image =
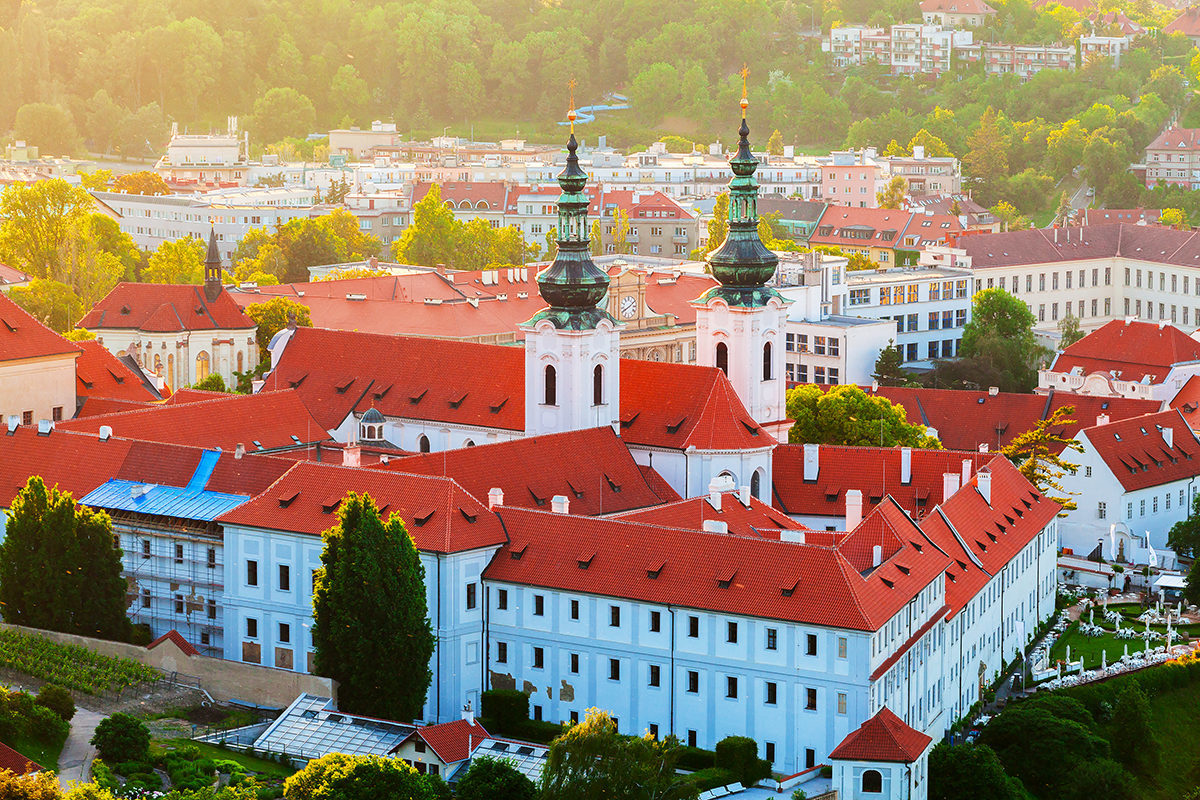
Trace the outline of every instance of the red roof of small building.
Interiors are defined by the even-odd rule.
[[[918,760],[932,741],[931,737],[909,726],[888,708],[884,707],[876,714],[847,736],[830,754],[830,759],[859,761],[912,763]]]
[[[975,451],[985,443],[992,452],[1007,446],[1016,436],[1030,430],[1063,406],[1074,406],[1073,424],[1061,426],[1054,431],[1071,438],[1083,427],[1094,423],[1098,415],[1105,414],[1114,420],[1158,411],[1160,405],[1158,401],[1071,394],[1053,391],[1045,395],[979,391],[897,387],[866,388],[865,392],[886,398],[905,409],[908,422],[934,428],[943,446],[952,450]]]
[[[205,330],[231,330],[251,332],[256,328],[255,322],[245,315],[229,293],[223,290],[212,303],[207,300],[202,286],[182,284],[146,284],[122,282],[115,287],[80,320],[78,326],[89,330],[130,329],[159,333]]]
[[[248,502],[220,517],[222,523],[319,536],[337,523],[337,510],[347,493],[353,491],[370,495],[385,518],[393,513],[401,516],[418,549],[431,552],[456,552],[499,545],[505,541],[505,532],[496,516],[451,478],[397,473],[375,469],[345,467],[309,462],[300,462],[293,465],[279,480]]]
[[[908,482],[902,482],[902,449],[818,445],[818,479],[810,483],[804,480],[804,444],[781,444],[773,451],[773,503],[787,514],[845,517],[846,490],[862,490],[864,515],[889,497],[914,518],[922,517],[944,500],[944,474],[952,472],[961,475],[963,461],[970,461],[971,473],[995,456],[990,454],[967,451],[911,449],[911,474]]]
[[[453,764],[465,761],[484,740],[490,736],[486,729],[476,721],[468,722],[462,719],[445,723],[418,727],[404,741],[415,736],[421,738],[434,752],[444,764]]]
[[[285,391],[246,395],[230,394],[206,401],[170,404],[157,404],[152,407],[78,419],[60,423],[59,427],[65,430],[97,432],[101,426],[109,426],[115,436],[201,447],[218,447],[232,452],[240,442],[248,452],[290,447],[330,439],[328,432],[307,409],[298,392]]]
[[[1200,415],[1195,414],[1200,408],[1200,375],[1195,375],[1188,379],[1168,404],[1169,408],[1179,410],[1195,431],[1200,426]]]
[[[1164,484],[1200,475],[1200,442],[1177,408],[1162,412],[1113,422],[1106,425],[1086,428],[1083,432],[1091,446],[1126,490],[1131,491]],[[1164,432],[1171,428],[1172,444],[1168,446]]]
[[[8,745],[0,742],[0,771],[8,771],[18,776],[40,772],[44,769],[40,764],[22,755]]]
[[[1124,209],[1090,208],[1082,210],[1084,226],[1112,223],[1120,223],[1135,224],[1142,222],[1149,224],[1155,224],[1159,222],[1161,212],[1159,210],[1142,208]]]
[[[1036,0],[1033,4],[1034,8],[1042,8],[1052,3],[1068,8],[1072,9],[1082,14],[1085,14],[1096,11],[1098,7],[1095,0]]]
[[[179,649],[187,655],[192,656],[199,655],[199,651],[180,634],[174,629],[171,629],[145,646],[147,650],[152,650],[168,640],[175,644]]]
[[[509,185],[502,181],[464,181],[462,182],[442,182],[438,184],[442,201],[454,209],[469,209],[477,211],[488,211],[501,213],[505,211]],[[414,205],[424,199],[433,184],[429,182],[419,182],[413,187],[412,204]]]
[[[1152,383],[1160,383],[1165,380],[1172,366],[1187,362],[1200,361],[1200,343],[1172,325],[1126,320],[1112,320],[1065,349],[1056,359],[1052,368],[1054,372],[1067,373],[1076,368],[1081,369],[1084,375],[1097,372],[1113,373],[1122,380],[1138,382],[1148,375]]]
[[[0,292],[0,361],[9,361],[57,355],[78,354],[79,348],[44,325],[5,295]]]
[[[864,248],[868,247],[887,248],[903,247],[903,239],[913,219],[913,214],[902,210],[840,206],[830,206],[826,208],[809,240],[811,244]],[[957,229],[961,229],[956,220]]]
[[[712,504],[709,496],[699,496],[642,509],[611,515],[624,520],[647,523],[667,527],[703,530],[706,522],[714,521],[725,523],[729,534],[745,536],[765,536],[769,538],[779,538],[778,530],[809,530],[782,513],[753,497],[744,505],[735,491],[721,494],[721,507],[718,511]]]
[[[415,474],[450,476],[478,499],[486,499],[491,488],[503,489],[505,504],[531,508],[550,507],[552,498],[560,495],[568,498],[570,513],[592,516],[654,506],[680,498],[673,490],[663,496],[650,486],[626,446],[609,426],[539,436],[390,460],[384,469]]]
[[[1200,6],[1192,6],[1183,11],[1170,23],[1163,29],[1166,34],[1181,33],[1190,37],[1200,37]]]
[[[950,560],[928,545],[918,529],[896,505],[888,502],[871,512],[861,526],[836,545],[804,543],[664,527],[625,519],[581,517],[514,508],[497,509],[510,539],[484,571],[488,580],[536,586],[773,619],[860,630],[877,630],[933,580],[938,580]],[[869,555],[875,545],[882,545],[882,564],[872,568]]]
[[[31,280],[31,276],[22,271],[8,265],[0,263],[0,285],[22,284],[27,283]]]
[[[156,393],[151,391],[142,378],[96,340],[79,342],[80,356],[76,359],[77,397],[93,397],[134,402],[154,402],[161,399]]]

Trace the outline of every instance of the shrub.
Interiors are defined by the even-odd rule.
[[[130,642],[135,645],[144,646],[149,644],[154,639],[150,627],[147,623],[139,623],[132,626],[130,633]]]
[[[752,738],[740,736],[729,736],[719,741],[715,749],[714,766],[728,770],[736,776],[736,780],[749,788],[760,780],[770,776],[770,763],[757,757],[757,742]]]
[[[52,710],[41,706],[33,706],[26,720],[27,732],[31,737],[44,744],[63,742],[69,733],[69,723]]]
[[[681,769],[696,771],[712,768],[715,762],[715,754],[711,751],[705,750],[695,747],[684,746],[679,749],[679,757],[676,765]]]
[[[149,740],[149,732],[144,723],[126,714],[118,712],[100,722],[90,742],[97,747],[102,758],[111,762],[144,760],[148,754]]]
[[[35,702],[39,705],[49,709],[59,716],[63,720],[69,722],[75,714],[76,709],[73,697],[67,689],[53,684],[44,684],[37,694]]]
[[[513,730],[523,723],[529,720],[529,697],[525,693],[515,690],[489,690],[482,693],[481,708],[482,716],[493,722],[497,727],[497,732],[505,732]]]
[[[709,767],[682,777],[680,782],[694,786],[697,792],[704,792],[722,786],[737,782],[737,777],[734,773],[727,769],[716,767]]]
[[[119,787],[120,783],[113,772],[101,758],[96,758],[92,760],[91,768],[92,780],[99,787],[110,791],[114,791]]]

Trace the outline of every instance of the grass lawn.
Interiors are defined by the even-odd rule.
[[[59,765],[58,760],[65,742],[65,736],[50,745],[43,744],[27,737],[17,737],[6,743],[22,755],[49,769],[57,770]]]
[[[1051,222],[1054,217],[1056,209],[1048,209],[1029,215],[1030,219],[1037,228],[1044,228]]]
[[[1079,633],[1077,626],[1073,624],[1057,641],[1051,651],[1051,661],[1066,659],[1066,647],[1070,646],[1072,660],[1084,659],[1084,670],[1099,668],[1101,661],[1101,652],[1107,652],[1108,663],[1112,664],[1123,656],[1127,643],[1131,654],[1144,650],[1144,641],[1118,639],[1112,634],[1096,637],[1088,637]],[[1164,642],[1152,642],[1152,647]]]
[[[1152,728],[1158,732],[1161,766],[1153,780],[1139,779],[1139,796],[1148,800],[1177,800],[1200,783],[1200,716],[1195,712],[1200,705],[1200,685],[1194,685],[1164,694],[1151,700]]]
[[[270,777],[285,778],[293,774],[296,770],[272,761],[268,761],[233,750],[228,750],[205,743],[197,742],[184,738],[163,740],[155,744],[167,748],[179,748],[187,746],[197,747],[201,756],[218,760],[227,760],[239,763],[248,771],[262,774]]]

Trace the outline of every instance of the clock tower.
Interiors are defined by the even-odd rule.
[[[573,126],[575,115],[573,104],[567,118],[572,122],[566,166],[558,178],[561,189],[557,213],[558,249],[554,262],[537,276],[540,294],[549,305],[520,326],[525,333],[525,433],[530,436],[605,426],[619,426],[619,323],[609,311],[599,306],[609,290],[610,276],[593,263],[589,254],[588,197],[584,191],[588,175],[579,166]]]
[[[729,185],[728,235],[723,243],[706,258],[711,272],[719,284],[691,303],[697,312],[697,360],[700,365],[719,367],[725,373],[751,416],[780,441],[785,441],[791,424],[786,418],[786,406],[783,350],[788,301],[767,284],[774,275],[779,259],[763,245],[758,234],[756,159],[751,152],[746,114],[745,69],[743,74],[742,120],[737,151],[729,162],[734,176]]]

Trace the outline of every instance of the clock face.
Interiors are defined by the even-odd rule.
[[[622,317],[627,319],[631,319],[636,315],[637,309],[637,302],[635,297],[631,295],[626,295],[621,302],[620,309]]]

